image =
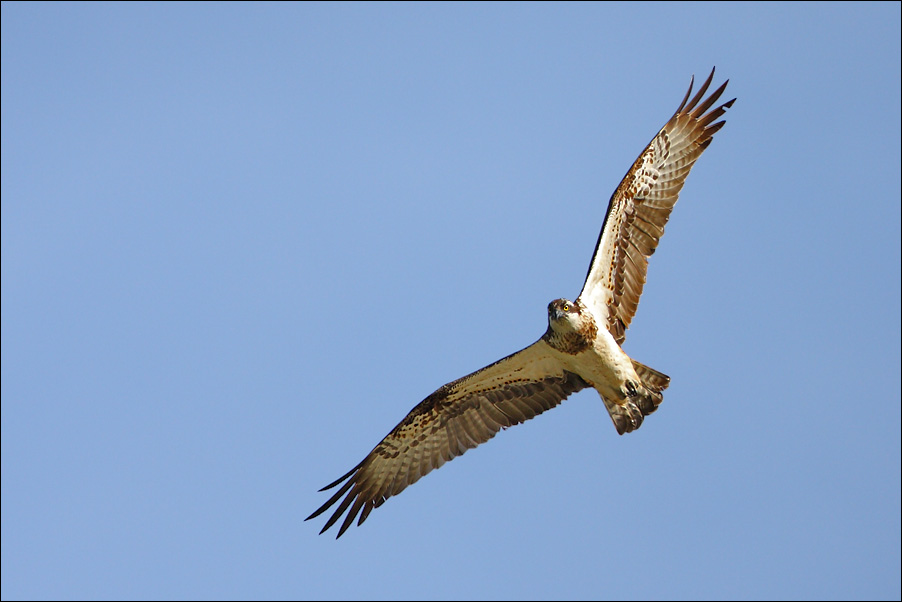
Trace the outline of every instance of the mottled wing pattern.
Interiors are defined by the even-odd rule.
[[[329,500],[306,520],[317,517],[343,498],[320,533],[331,527],[347,511],[337,536],[341,536],[359,514],[358,525],[362,524],[373,509],[446,462],[490,439],[501,429],[524,422],[557,405],[569,395],[590,386],[578,376],[567,371],[553,355],[547,343],[541,339],[532,345],[476,372],[443,386],[420,403],[352,470],[322,490],[330,489],[344,483]]]
[[[620,345],[625,339],[625,332],[635,314],[645,282],[649,256],[654,253],[684,182],[694,163],[710,143],[714,134],[724,125],[724,121],[714,122],[733,104],[735,98],[709,111],[723,93],[728,81],[702,100],[714,76],[714,70],[691,100],[692,83],[677,111],[638,157],[612,196],[583,289],[578,298],[591,308],[598,321],[607,323],[608,330]]]

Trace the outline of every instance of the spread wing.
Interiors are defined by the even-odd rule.
[[[490,439],[501,429],[524,422],[557,405],[569,395],[589,386],[582,378],[570,372],[553,356],[547,343],[541,339],[532,345],[478,371],[441,387],[416,406],[355,468],[320,491],[343,484],[328,501],[305,520],[317,517],[345,496],[321,531],[326,531],[347,511],[337,536],[341,536],[359,514],[358,525],[362,524],[373,509],[446,462]]]
[[[714,69],[691,101],[692,83],[678,109],[640,155],[612,195],[583,289],[579,297],[592,311],[599,322],[606,323],[609,331],[620,345],[625,338],[625,332],[635,314],[646,279],[648,259],[656,249],[679,193],[692,166],[711,141],[714,134],[724,125],[725,121],[714,122],[734,103],[734,99],[711,109],[723,93],[728,81],[702,100],[713,78]]]

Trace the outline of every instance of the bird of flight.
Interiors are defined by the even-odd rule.
[[[320,491],[343,485],[306,520],[315,518],[342,500],[321,531],[325,532],[347,512],[336,537],[340,537],[359,515],[359,526],[375,508],[444,463],[491,439],[499,430],[524,422],[556,406],[572,393],[591,387],[599,393],[619,434],[632,432],[659,406],[671,378],[630,358],[620,347],[635,312],[646,278],[648,259],[655,250],[690,169],[726,121],[717,121],[734,102],[736,98],[715,107],[729,80],[705,98],[714,75],[714,70],[690,101],[694,78],[679,108],[638,157],[612,195],[583,288],[576,300],[558,299],[548,304],[548,327],[538,342],[464,377],[444,385],[418,404],[355,468]]]

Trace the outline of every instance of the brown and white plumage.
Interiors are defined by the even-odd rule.
[[[348,479],[328,501],[308,519],[316,517],[345,495],[343,500],[321,532],[332,526],[346,509],[350,509],[339,531],[339,537],[348,527],[360,511],[359,525],[365,520],[371,510],[447,461],[492,438],[499,430],[525,421],[557,405],[570,394],[588,386],[579,376],[568,371],[549,354],[547,342],[540,340],[532,345],[476,372],[441,387],[416,406],[353,470],[325,488],[329,489]]]
[[[640,155],[612,196],[582,292],[574,303],[561,298],[548,305],[548,327],[544,335],[532,345],[456,381],[444,385],[417,405],[355,468],[322,490],[342,486],[307,520],[317,517],[338,502],[322,533],[344,516],[337,537],[341,536],[355,520],[361,525],[372,510],[446,462],[493,437],[499,430],[524,422],[555,406],[572,393],[591,386],[599,392],[619,434],[638,429],[644,417],[657,409],[670,378],[628,357],[619,346],[635,313],[645,280],[649,256],[654,252],[689,170],[724,122],[713,123],[735,101],[731,100],[709,111],[725,89],[727,82],[702,101],[713,77],[714,70],[691,101],[692,84],[678,110]]]
[[[626,330],[635,314],[645,282],[649,257],[654,253],[689,171],[725,121],[714,122],[736,101],[731,100],[706,113],[721,96],[729,80],[702,101],[714,75],[713,71],[690,102],[692,83],[677,111],[640,154],[612,196],[583,289],[579,296],[606,325],[618,344],[624,342]]]

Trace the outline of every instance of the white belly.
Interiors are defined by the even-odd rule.
[[[569,370],[576,373],[595,388],[606,400],[614,402],[621,402],[626,399],[626,383],[631,381],[635,383],[640,381],[629,357],[620,347],[607,330],[599,330],[597,337],[593,346],[575,355],[566,356],[561,358],[568,366]]]

